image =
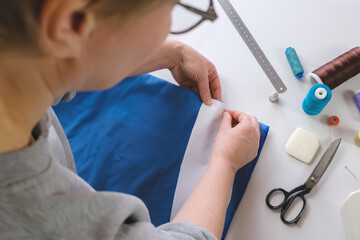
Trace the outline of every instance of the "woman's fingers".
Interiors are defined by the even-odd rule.
[[[206,105],[210,105],[212,104],[212,100],[211,95],[210,88],[207,76],[201,76],[200,79],[197,80],[198,86],[200,93],[201,98]]]
[[[248,124],[248,125],[254,127],[258,132],[260,129],[260,127],[258,121],[256,117],[250,116],[242,112],[237,111],[233,110],[228,110],[226,111],[230,114],[233,119],[233,127],[234,127],[239,124],[241,125]]]
[[[208,79],[210,87],[212,98],[217,100],[222,101],[221,90],[221,85],[219,77],[216,70],[215,66],[213,66],[211,70],[209,72]]]
[[[232,119],[231,115],[227,112],[225,111],[223,114],[222,123],[221,121],[220,131],[224,131],[232,127]]]
[[[242,120],[248,118],[248,115],[242,112],[237,111],[233,110],[227,110],[228,114],[229,112],[230,114],[234,120],[235,120],[240,123]]]
[[[253,126],[259,131],[260,131],[260,126],[257,118],[252,116],[250,118]]]

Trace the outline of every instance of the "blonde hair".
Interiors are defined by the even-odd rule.
[[[37,48],[37,39],[39,15],[43,5],[46,0],[0,0],[0,51],[14,48]],[[126,17],[139,11],[149,6],[155,6],[162,3],[172,3],[177,2],[174,0],[89,0],[89,5],[101,4],[99,3],[104,2],[101,7],[96,8],[96,14],[100,17],[105,17],[115,15]]]
[[[165,4],[166,3],[171,4],[176,2],[179,0],[106,0],[107,2],[98,12],[102,17],[111,16],[119,14],[123,17],[126,17],[136,12],[142,12],[139,10],[151,10],[151,8],[155,8],[161,4]]]
[[[42,4],[43,4],[44,0],[0,0],[0,51],[9,48],[9,47],[30,45],[30,44],[35,42],[36,38],[36,28],[37,22]]]

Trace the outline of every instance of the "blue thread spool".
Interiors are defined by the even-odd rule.
[[[294,48],[290,47],[286,49],[285,54],[292,70],[294,75],[299,79],[303,77],[303,75],[304,71],[299,59],[296,52]]]
[[[325,107],[329,102],[332,96],[332,93],[329,87],[323,84],[317,84],[313,86],[312,87],[303,102],[302,106],[304,111],[309,115],[316,115],[320,113]]]

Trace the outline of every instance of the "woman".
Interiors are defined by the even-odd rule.
[[[176,2],[169,0],[6,0],[0,0],[0,167],[0,239],[213,239],[221,237],[227,205],[236,171],[256,156],[259,142],[259,126],[256,118],[231,110],[224,113],[221,127],[217,137],[209,166],[204,176],[186,203],[172,222],[156,228],[151,224],[146,207],[139,199],[125,194],[106,192],[95,192],[90,186],[77,176],[70,148],[65,135],[51,107],[55,99],[68,97],[70,92],[106,89],[116,84],[119,79],[168,67],[180,85],[198,92],[206,104],[211,104],[211,98],[221,100],[221,89],[219,79],[214,65],[194,50],[180,42],[166,39],[171,25],[171,12]]]

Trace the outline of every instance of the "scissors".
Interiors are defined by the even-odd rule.
[[[304,210],[306,203],[306,199],[305,201],[304,195],[308,194],[312,189],[319,181],[324,173],[327,169],[335,155],[342,139],[339,138],[332,142],[325,152],[321,159],[313,171],[304,184],[296,188],[289,192],[281,188],[277,188],[272,190],[267,194],[266,199],[266,203],[269,208],[273,210],[281,209],[280,217],[283,223],[288,224],[297,224]],[[286,220],[285,217],[286,213],[289,209],[295,199],[302,200],[303,205],[299,213],[294,219],[290,220]],[[281,194],[284,196],[283,200],[280,204],[276,205],[271,204],[270,200],[274,193]]]

